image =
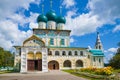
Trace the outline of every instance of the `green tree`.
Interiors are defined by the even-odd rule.
[[[13,54],[9,53],[11,52],[9,51],[4,50],[1,46],[0,48],[0,67],[3,66],[4,67],[9,66],[13,66],[14,62],[14,61],[13,58],[14,60]]]
[[[120,69],[120,42],[118,43],[119,49],[118,47],[117,52],[109,62],[109,65],[116,69]]]

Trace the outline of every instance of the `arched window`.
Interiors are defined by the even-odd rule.
[[[49,50],[48,55],[52,55],[52,51],[50,51]]]
[[[83,62],[81,60],[77,60],[76,63],[76,67],[83,67]]]
[[[99,49],[101,49],[101,46],[99,46]]]
[[[55,55],[57,56],[61,55],[59,53],[59,51],[55,51]]]
[[[62,55],[65,56],[66,54],[65,50],[64,52],[63,50]]]
[[[65,60],[63,64],[64,67],[71,67],[71,61],[69,60]]]
[[[72,56],[72,52],[70,50],[68,54],[70,56]]]
[[[75,56],[79,55],[78,54],[76,50],[75,52]]]
[[[83,56],[83,51],[80,51],[80,56]]]
[[[88,59],[90,59],[90,55],[88,55]]]

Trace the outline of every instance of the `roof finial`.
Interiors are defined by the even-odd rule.
[[[44,14],[44,4],[42,4],[42,14]]]
[[[62,15],[62,6],[60,6],[60,15]]]
[[[52,2],[53,4],[52,0],[50,0],[50,8],[52,11]]]

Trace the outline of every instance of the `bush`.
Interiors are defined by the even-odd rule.
[[[81,68],[80,71],[82,72],[86,72],[93,73],[99,75],[111,75],[113,71],[113,68],[111,67],[99,68],[95,68],[89,67],[91,68]]]

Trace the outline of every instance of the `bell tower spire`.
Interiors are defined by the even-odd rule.
[[[98,49],[103,50],[103,48],[100,38],[99,32],[97,32],[97,36],[95,45],[95,49]]]

